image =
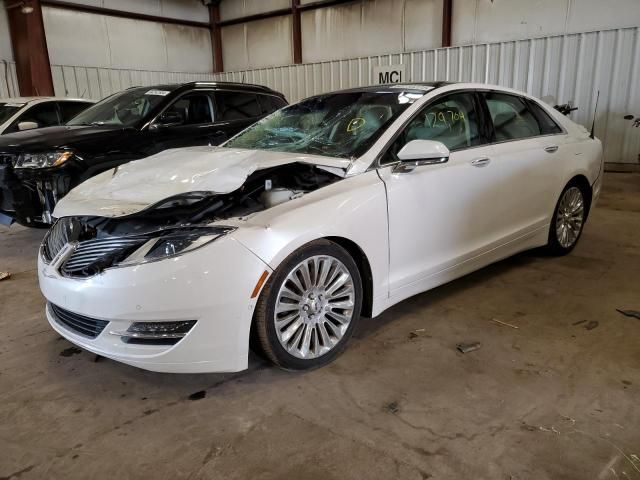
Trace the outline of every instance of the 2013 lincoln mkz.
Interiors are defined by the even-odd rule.
[[[55,206],[57,221],[45,237],[37,264],[41,289],[47,300],[46,315],[52,327],[68,340],[96,354],[148,370],[168,372],[208,372],[239,371],[248,367],[250,336],[272,362],[286,369],[299,370],[325,365],[343,351],[362,316],[374,317],[398,302],[521,251],[544,245],[552,254],[567,254],[574,248],[602,187],[602,144],[586,130],[552,108],[521,92],[486,85],[433,83],[367,87],[316,96],[281,109],[233,137],[221,147],[197,147],[171,150],[104,172],[75,188]]]

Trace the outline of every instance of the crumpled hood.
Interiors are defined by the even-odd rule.
[[[296,162],[319,165],[333,172],[346,171],[350,164],[350,160],[303,154],[213,147],[192,147],[168,150],[146,158],[125,164],[91,178],[74,189],[58,202],[53,213],[56,218],[68,216],[99,216],[114,217],[136,213],[160,201],[173,196],[190,192],[230,193],[241,187],[249,175],[258,170]]]

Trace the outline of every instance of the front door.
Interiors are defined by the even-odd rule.
[[[491,159],[491,146],[487,145],[485,132],[482,126],[479,100],[474,93],[465,92],[452,94],[435,100],[421,111],[407,126],[383,157],[381,163],[380,175],[386,186],[388,199],[390,261],[390,296],[398,300],[427,289],[457,276],[455,267],[485,251],[494,238],[493,226],[489,220],[495,205],[505,201],[495,195],[495,169]],[[417,139],[436,140],[446,145],[451,151],[449,161],[443,164],[419,166],[409,173],[395,173],[396,153],[408,142]]]

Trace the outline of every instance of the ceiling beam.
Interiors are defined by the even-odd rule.
[[[44,6],[76,11],[130,19],[172,24],[186,26],[204,28],[209,29],[210,25],[208,22],[201,22],[189,20],[131,12],[124,11],[101,7],[79,4],[62,0],[41,0],[41,4]]]
[[[320,0],[313,2],[304,4],[289,8],[284,8],[262,13],[256,14],[220,21],[219,25],[223,27],[245,23],[253,21],[289,15],[294,15],[294,10],[298,10],[298,12],[302,12],[334,6],[342,4],[357,2],[359,0]]]

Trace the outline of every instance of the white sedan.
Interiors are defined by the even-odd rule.
[[[367,87],[316,96],[279,110],[228,141],[223,147],[201,147],[171,150],[103,173],[80,185],[58,203],[53,215],[59,219],[44,239],[38,262],[40,287],[47,300],[46,315],[52,327],[70,341],[94,353],[148,370],[168,372],[207,372],[238,371],[247,368],[250,336],[272,362],[292,371],[316,367],[331,361],[344,349],[362,315],[375,317],[396,303],[526,249],[545,246],[554,254],[566,254],[574,248],[602,187],[602,144],[585,129],[527,94],[488,85],[433,83]]]

